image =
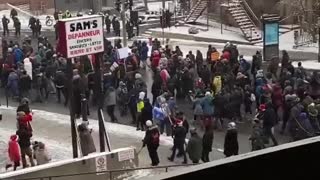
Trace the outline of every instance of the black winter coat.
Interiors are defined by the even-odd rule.
[[[19,84],[19,89],[23,91],[28,90],[32,89],[31,88],[31,83],[32,81],[29,75],[23,75],[20,77]]]
[[[265,112],[264,111],[263,124],[263,128],[271,128],[275,125],[277,120],[277,116],[276,112],[272,106],[271,105],[267,105],[267,108]]]
[[[228,157],[235,155],[238,155],[239,148],[238,139],[238,134],[236,129],[230,129],[232,130],[228,130],[225,137],[224,148],[224,154]]]
[[[157,142],[153,140],[153,136],[158,135],[158,137],[160,137],[160,133],[158,127],[156,126],[152,126],[151,128],[147,129],[145,136],[143,140],[143,146],[147,145],[149,147],[157,147],[159,146],[159,142]]]
[[[185,128],[186,127],[181,126],[177,126],[174,130],[173,135],[174,133],[174,144],[177,145],[181,145],[185,143],[185,140],[187,132]]]
[[[30,139],[32,136],[32,132],[28,130],[29,129],[25,126],[21,124],[19,125],[19,129],[16,133],[19,137],[19,142],[18,142],[20,146],[20,148],[26,148],[30,147],[31,143]]]

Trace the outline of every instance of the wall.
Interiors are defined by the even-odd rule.
[[[111,152],[101,153],[90,155],[82,158],[66,160],[51,163],[39,166],[29,168],[8,173],[0,174],[0,180],[9,180],[16,179],[14,180],[33,178],[37,178],[33,180],[41,179],[39,177],[58,176],[63,175],[83,173],[96,172],[96,158],[105,156],[107,159],[107,170],[124,169],[138,167],[138,157],[135,149],[131,148],[124,148],[122,149],[118,149]],[[90,179],[95,180],[109,180],[109,173],[103,174],[99,174],[93,173],[95,174],[91,174],[79,176],[69,176],[52,178],[51,180],[86,180]],[[134,154],[134,158],[129,160],[119,162],[119,153],[129,152],[133,150]],[[112,175],[116,177],[120,175],[119,173]]]
[[[152,180],[156,179],[159,180],[163,179],[174,180],[199,179],[203,180],[220,179],[234,179],[257,180],[286,179],[298,179],[296,180],[313,179],[317,174],[318,170],[320,142],[320,137],[313,138],[300,141],[266,149],[216,161],[187,168],[150,178],[145,178],[142,180]]]

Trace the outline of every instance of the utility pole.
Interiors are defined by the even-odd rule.
[[[75,122],[74,105],[73,87],[73,74],[72,61],[69,57],[67,60],[67,68],[68,86],[69,106],[70,116],[71,130],[72,144],[73,154],[73,158],[77,158],[78,156],[78,152],[77,137],[76,126]]]
[[[320,23],[319,25],[320,21],[320,4],[319,0],[318,1],[317,3],[318,7],[318,23],[317,21],[318,25],[317,23],[318,27],[318,62],[320,62]]]
[[[105,137],[104,135],[106,130],[105,129],[103,119],[101,115],[100,114],[100,110],[103,109],[104,98],[103,89],[103,84],[102,77],[103,79],[103,74],[101,71],[101,64],[102,54],[100,53],[95,55],[96,59],[95,64],[95,79],[96,77],[95,85],[97,89],[98,97],[101,97],[99,98],[98,99],[98,115],[99,133],[99,138],[100,148],[100,152],[105,152]]]
[[[166,8],[165,5],[166,1],[164,0],[162,0],[162,8],[165,9]]]
[[[127,47],[127,39],[126,24],[126,15],[125,17],[126,8],[125,6],[126,0],[122,0],[121,3],[122,1],[121,17],[122,21],[122,30],[123,42],[123,46],[126,47]]]

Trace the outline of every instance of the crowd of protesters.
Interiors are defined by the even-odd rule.
[[[274,135],[275,127],[280,126],[282,134],[288,134],[292,141],[300,140],[317,135],[320,129],[319,123],[320,115],[320,75],[317,71],[310,74],[303,68],[301,61],[295,69],[285,50],[281,59],[281,68],[277,69],[281,58],[274,58],[264,66],[261,53],[257,51],[250,62],[240,55],[236,45],[227,42],[222,52],[209,45],[206,53],[197,50],[195,54],[191,51],[186,54],[177,46],[173,49],[170,45],[162,46],[156,38],[149,42],[143,41],[134,41],[131,47],[131,51],[125,59],[120,59],[116,50],[122,48],[121,41],[117,40],[113,46],[106,38],[104,44],[105,51],[101,60],[97,55],[82,56],[74,59],[72,81],[73,85],[74,109],[75,116],[79,118],[82,114],[82,98],[90,101],[86,113],[90,114],[89,107],[98,104],[100,94],[99,89],[100,84],[97,80],[96,60],[102,62],[104,105],[111,122],[117,122],[120,118],[115,113],[115,107],[119,108],[121,116],[126,116],[128,112],[137,130],[146,130],[146,135],[143,141],[143,147],[147,146],[153,167],[160,163],[157,151],[160,141],[161,134],[173,137],[172,155],[167,159],[173,162],[176,156],[183,157],[183,163],[187,163],[189,158],[193,163],[206,162],[210,161],[209,154],[212,150],[213,138],[213,129],[226,130],[224,145],[224,153],[226,157],[237,155],[239,151],[238,134],[237,125],[249,121],[253,124],[251,139],[252,150],[258,150],[268,147],[270,138],[275,146],[279,144]],[[59,104],[63,97],[65,106],[70,102],[69,95],[67,73],[67,59],[59,53],[46,37],[39,36],[38,41],[38,46],[35,50],[31,45],[32,39],[26,38],[21,44],[3,39],[2,45],[3,59],[1,63],[1,85],[6,89],[7,95],[20,102],[27,98],[32,102],[42,103],[54,93]],[[18,111],[18,131],[23,167],[27,167],[24,156],[28,155],[33,167],[30,144],[31,130],[29,125],[31,112],[22,110],[25,112]],[[81,147],[86,155],[96,151],[90,131],[84,124],[77,129],[84,133],[91,147]],[[179,109],[178,101],[185,101],[193,105],[193,123],[190,125],[183,109]],[[154,72],[150,96],[143,73],[148,70]],[[10,141],[11,149],[17,149],[17,136],[13,135]],[[16,155],[11,157],[16,167],[20,158]],[[189,143],[185,142],[190,131]],[[200,130],[205,134],[200,138]]]

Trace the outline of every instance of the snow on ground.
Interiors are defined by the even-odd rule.
[[[186,35],[197,37],[207,38],[218,39],[222,39],[228,41],[248,42],[248,41],[245,40],[242,34],[237,33],[228,31],[223,31],[223,34],[221,34],[221,30],[216,28],[209,28],[209,30],[208,31],[204,31],[200,30],[198,34],[192,35],[189,34],[188,31],[190,27],[191,26],[178,26],[180,27],[165,28],[164,31],[166,33],[173,33],[177,34]],[[150,29],[151,31],[162,32],[162,28],[153,28],[155,29]]]
[[[305,69],[312,70],[320,70],[320,62],[319,64],[318,60],[307,60],[309,61],[304,61],[303,60],[302,65]],[[292,65],[295,67],[298,67],[298,61],[294,61],[293,63],[292,61]]]
[[[28,27],[30,16],[24,15],[26,14],[18,13],[18,17],[21,23],[21,29],[24,30],[30,30],[30,31],[32,30]],[[46,18],[48,15],[43,15],[39,16],[36,16],[40,21],[42,25],[42,30],[54,30],[54,27],[52,26],[47,26],[46,23]],[[14,29],[13,24],[13,22],[11,18],[10,17],[10,11],[12,10],[3,10],[1,11],[0,12],[0,17],[4,17],[2,16],[4,15],[10,20],[9,29]],[[54,21],[55,21],[52,15],[50,15],[53,20]],[[3,27],[1,26],[1,31]]]

